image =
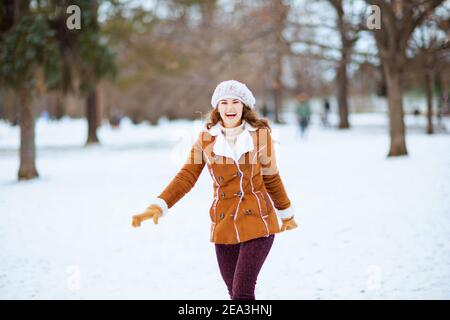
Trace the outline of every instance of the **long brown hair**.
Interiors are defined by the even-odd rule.
[[[257,112],[252,109],[243,103],[243,110],[241,119],[244,120],[254,127],[259,128],[268,128],[271,133],[271,129],[267,119],[261,118],[258,116]],[[215,125],[221,120],[221,117],[217,107],[210,111],[208,115],[209,120],[206,125],[208,130]]]

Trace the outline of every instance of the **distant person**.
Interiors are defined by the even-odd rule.
[[[311,111],[309,101],[309,97],[308,95],[304,93],[300,93],[297,97],[298,103],[296,109],[297,118],[300,128],[301,132],[301,136],[304,137],[306,133],[307,128],[309,124],[311,116]]]
[[[48,111],[42,111],[40,115],[40,117],[46,121],[47,122],[51,121],[50,120],[50,115]]]
[[[442,98],[442,108],[441,106],[442,111],[442,115],[450,115],[450,95],[448,94],[444,94]]]
[[[267,117],[269,113],[268,106],[266,102],[264,102],[261,109],[261,113],[263,117]]]
[[[119,110],[115,109],[114,110],[111,117],[110,118],[110,124],[113,129],[118,129],[120,126],[121,121],[123,117],[123,115]]]
[[[329,117],[330,107],[330,103],[328,99],[326,99],[324,100],[323,109],[324,107],[322,117],[322,123],[324,127],[329,127],[330,125],[328,118]]]
[[[438,103],[437,110],[437,125],[440,130],[447,133],[447,129],[444,122],[443,121],[443,116],[449,113],[448,111],[449,109],[449,97],[446,93],[440,97],[439,105]]]
[[[18,126],[20,121],[20,118],[18,113],[15,113],[11,123],[12,126]]]

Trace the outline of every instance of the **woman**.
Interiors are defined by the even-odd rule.
[[[152,218],[156,225],[160,217],[165,216],[170,208],[192,188],[206,165],[213,180],[214,198],[210,208],[211,228],[210,241],[214,243],[220,272],[232,300],[255,299],[255,287],[258,274],[270,250],[276,233],[298,227],[294,219],[294,212],[278,171],[270,130],[267,120],[259,119],[254,111],[255,98],[246,85],[235,80],[223,81],[216,87],[211,100],[212,110],[206,127],[199,135],[190,152],[185,164],[164,190],[152,203],[144,213],[133,216],[132,226],[139,227],[142,221]],[[280,229],[277,216],[283,221]]]

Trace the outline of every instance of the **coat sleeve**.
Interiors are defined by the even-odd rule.
[[[269,129],[260,129],[258,134],[259,144],[259,158],[261,163],[263,180],[267,191],[274,204],[278,218],[284,219],[292,217],[295,213],[292,206],[279,173],[274,146],[273,140],[271,135]]]
[[[187,193],[191,190],[197,181],[206,163],[204,158],[202,146],[202,132],[201,132],[192,147],[183,166],[157,198],[164,200],[164,201],[167,206],[166,211],[170,208],[177,202]]]

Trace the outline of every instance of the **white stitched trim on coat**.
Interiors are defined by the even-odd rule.
[[[240,188],[241,194],[237,207],[233,221],[235,229],[238,242],[240,242],[240,238],[239,233],[236,226],[235,221],[238,215],[240,204],[244,196],[244,192],[242,186],[243,173],[241,170],[237,161],[235,161],[235,163],[240,173]]]
[[[291,217],[294,216],[295,212],[293,207],[291,205],[289,208],[281,210],[275,208],[277,215],[280,219],[286,219]]]
[[[160,198],[155,198],[149,203],[158,205],[163,211],[162,216],[165,216],[168,212],[168,206],[164,199]]]
[[[210,171],[210,173],[217,187],[216,188],[215,197],[213,206],[214,218],[214,222],[213,227],[211,233],[211,239],[215,238],[214,237],[215,225],[215,223],[217,219],[217,204],[219,200],[219,194],[220,186],[216,180],[212,168],[208,168]]]
[[[204,151],[203,152],[204,156],[205,154],[205,159],[207,159],[208,165],[208,169],[210,172],[211,176],[214,181],[216,186],[217,186],[216,189],[215,196],[213,204],[214,217],[214,221],[212,225],[212,228],[210,236],[212,241],[214,241],[214,235],[217,217],[216,208],[217,208],[217,204],[219,200],[219,194],[220,186],[216,179],[212,169],[211,164],[207,155],[206,155]]]
[[[251,165],[252,167],[251,171],[250,180],[251,184],[252,192],[257,200],[260,216],[262,220],[265,225],[267,233],[268,234],[269,234],[269,230],[267,224],[267,223],[264,219],[262,215],[261,209],[261,205],[259,199],[257,195],[254,191],[253,180],[253,176],[254,160],[257,154],[258,154],[257,152],[254,156],[253,161]],[[260,151],[262,149],[261,147]]]

